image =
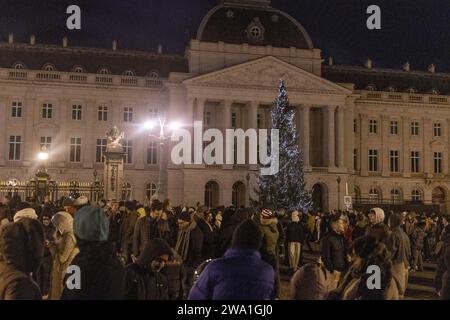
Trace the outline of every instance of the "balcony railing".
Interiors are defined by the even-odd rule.
[[[433,104],[450,104],[450,100],[449,96],[437,95],[422,95],[410,93],[400,93],[382,92],[378,92],[362,91],[360,96],[364,99],[371,100],[376,100],[394,102],[424,103]]]
[[[161,88],[166,80],[158,78],[138,77],[134,77],[118,75],[106,75],[83,73],[76,73],[52,71],[12,69],[4,69],[0,68],[0,80],[32,80],[46,82],[61,82],[91,84],[95,85],[118,86],[125,86],[147,88]]]

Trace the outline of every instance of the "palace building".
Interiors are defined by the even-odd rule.
[[[189,43],[185,56],[146,52],[121,50],[114,41],[111,49],[71,47],[66,37],[60,45],[40,45],[32,35],[29,43],[17,43],[11,33],[7,42],[0,43],[0,152],[0,192],[4,194],[15,188],[25,195],[27,182],[34,178],[37,168],[43,165],[36,157],[43,148],[50,153],[45,165],[52,179],[61,185],[76,181],[82,186],[92,184],[95,170],[101,178],[106,140],[105,132],[115,125],[125,132],[123,198],[145,201],[156,191],[160,169],[162,192],[174,204],[204,202],[209,205],[246,205],[253,196],[259,167],[242,165],[173,165],[170,160],[171,141],[167,141],[159,155],[159,128],[148,131],[143,125],[148,120],[164,118],[167,124],[173,121],[188,125],[195,121],[203,121],[205,128],[270,128],[270,108],[276,97],[279,80],[285,79],[291,105],[296,108],[296,118],[300,145],[303,150],[308,187],[312,189],[316,207],[325,210],[344,207],[343,197],[348,192],[355,203],[387,204],[434,203],[445,211],[449,205],[450,89],[450,74],[436,72],[433,64],[425,71],[412,70],[408,63],[399,70],[376,68],[369,59],[364,66],[338,66],[330,59],[325,60],[302,25],[288,14],[272,7],[269,0],[221,0],[201,21],[196,35]]]

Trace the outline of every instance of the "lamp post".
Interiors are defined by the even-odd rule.
[[[163,158],[162,154],[165,144],[165,140],[169,139],[169,136],[166,136],[165,133],[166,117],[162,117],[155,121],[149,121],[144,124],[144,128],[150,132],[154,129],[159,123],[159,136],[152,135],[151,133],[148,135],[151,137],[155,137],[159,140],[158,149],[158,170],[159,170],[158,174],[157,195],[158,200],[162,202],[162,183],[163,167],[162,162]],[[176,130],[180,127],[180,123],[174,122],[169,125],[169,127],[172,131]]]
[[[39,201],[43,201],[48,192],[48,187],[49,175],[46,168],[46,163],[49,158],[49,154],[45,146],[43,146],[37,156],[37,158],[39,162],[39,169],[37,170],[36,177],[36,191],[37,197]]]
[[[340,195],[340,188],[341,178],[342,177],[338,176],[336,182],[337,180],[338,188],[338,210],[342,209],[341,208],[341,204],[340,206],[341,201],[339,200],[341,200]]]

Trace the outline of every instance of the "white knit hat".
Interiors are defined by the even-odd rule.
[[[81,196],[79,197],[75,200],[73,205],[78,207],[79,206],[87,205],[89,201],[89,199],[85,196]]]
[[[28,218],[37,220],[38,218],[38,217],[34,209],[30,208],[26,208],[17,212],[14,216],[14,222],[18,222],[20,220],[24,218]]]

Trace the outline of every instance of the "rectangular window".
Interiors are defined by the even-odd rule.
[[[358,124],[357,119],[354,119],[353,122],[353,132],[356,133],[357,133],[357,122]]]
[[[96,146],[96,162],[99,163],[104,162],[104,155],[106,151],[107,143],[107,139],[97,139]]]
[[[390,171],[393,172],[399,172],[399,151],[397,150],[390,150]]]
[[[257,116],[257,125],[258,129],[262,128],[262,116],[263,115],[259,114]]]
[[[71,137],[70,142],[70,162],[80,162],[81,160],[81,138],[77,137]]]
[[[106,106],[99,106],[98,109],[98,121],[108,121],[108,107]]]
[[[433,131],[434,137],[441,137],[442,132],[441,131],[441,123],[434,123],[433,127]]]
[[[152,165],[156,165],[158,162],[158,141],[154,140],[150,140],[147,147],[147,164]]]
[[[42,107],[42,118],[45,119],[52,119],[53,117],[53,105],[49,103],[44,103]]]
[[[237,114],[233,112],[231,116],[232,118],[231,117],[231,122],[232,128],[236,128],[237,122]]]
[[[45,151],[44,150],[48,152],[51,149],[52,137],[40,137],[40,150],[43,151]]]
[[[124,156],[124,163],[128,164],[132,164],[133,160],[133,144],[132,140],[125,140],[123,144]]]
[[[411,158],[410,156],[411,164],[411,168],[410,168],[412,173],[419,173],[420,171],[420,153],[417,151],[411,151]]]
[[[372,119],[370,120],[369,121],[369,133],[372,134],[376,134],[377,132],[377,122],[379,121]]]
[[[124,122],[132,122],[133,120],[133,108],[131,107],[125,107],[124,110]]]
[[[412,122],[411,123],[411,135],[414,136],[418,136],[419,134],[419,122],[414,122],[416,121]]]
[[[372,172],[377,172],[378,170],[378,150],[374,149],[370,149],[369,152],[368,159],[369,157],[369,171]]]
[[[354,165],[354,170],[358,170],[358,149],[354,149],[353,160],[354,160],[353,167]]]
[[[82,120],[82,106],[80,105],[73,105],[72,108],[72,120]]]
[[[434,152],[434,173],[437,174],[441,174],[442,172],[442,161],[443,157],[442,156],[442,152]]]
[[[12,161],[19,161],[21,158],[21,136],[10,136],[9,145],[9,160]]]
[[[11,107],[11,114],[12,118],[21,118],[22,116],[22,106],[23,108],[22,102],[18,101],[13,101]]]
[[[393,135],[398,135],[398,121],[391,121],[390,124],[390,134]]]

